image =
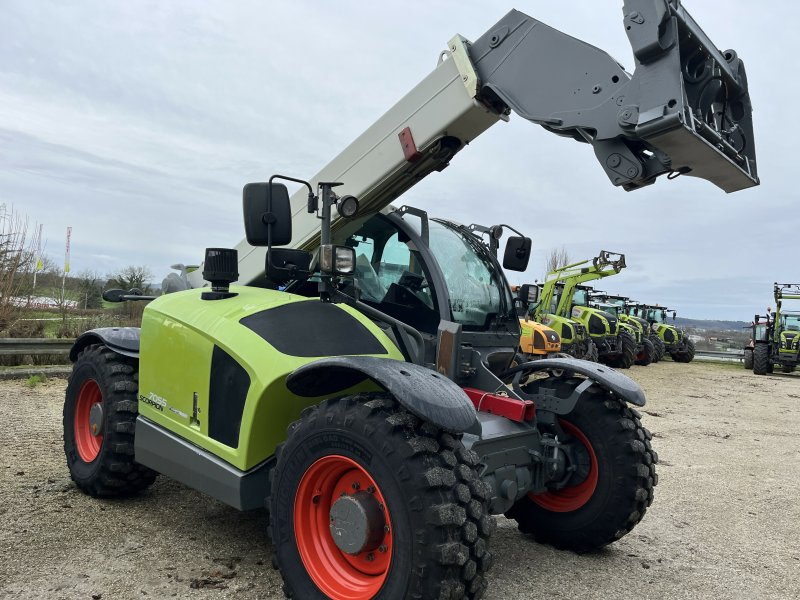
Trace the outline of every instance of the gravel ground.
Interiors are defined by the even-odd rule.
[[[490,578],[489,598],[743,598],[800,598],[800,461],[800,374],[757,377],[738,366],[695,362],[688,365],[666,362],[629,371],[648,393],[644,422],[655,433],[654,443],[662,461],[655,502],[642,523],[627,537],[597,554],[580,556],[535,544],[517,531],[513,522],[501,518],[493,543],[495,561]],[[242,514],[164,477],[138,499],[100,502],[78,492],[69,479],[62,450],[61,411],[65,380],[56,378],[32,389],[21,382],[0,382],[0,598],[126,599],[131,598],[282,598],[280,577],[271,568],[271,549],[265,540],[266,518],[262,512]]]

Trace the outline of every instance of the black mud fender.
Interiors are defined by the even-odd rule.
[[[476,411],[470,399],[458,385],[437,372],[421,366],[392,359],[361,356],[345,356],[320,359],[302,366],[288,375],[286,385],[290,392],[304,397],[331,396],[366,380],[371,380],[388,392],[405,408],[415,415],[446,431],[457,433],[468,430],[476,424]]]
[[[78,337],[70,350],[69,357],[71,361],[75,361],[82,350],[91,344],[102,343],[118,354],[135,358],[139,358],[140,340],[140,327],[107,327],[89,330]]]
[[[601,364],[572,358],[554,358],[537,360],[519,365],[510,369],[503,374],[504,380],[518,372],[524,372],[528,373],[546,370],[561,370],[585,376],[588,380],[580,385],[566,398],[562,398],[550,393],[548,379],[538,380],[542,382],[538,391],[537,406],[551,410],[559,414],[566,414],[572,410],[577,402],[578,397],[593,384],[613,393],[618,398],[637,406],[644,406],[646,401],[644,392],[636,382],[611,368]],[[548,406],[541,406],[542,403],[553,404],[552,408]],[[552,403],[547,401],[548,396],[553,399]]]

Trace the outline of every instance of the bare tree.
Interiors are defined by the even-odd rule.
[[[565,266],[570,263],[570,258],[568,253],[563,245],[561,248],[555,248],[551,250],[547,257],[546,266],[546,270],[549,272]]]
[[[38,234],[31,236],[28,231],[28,218],[15,211],[13,205],[10,209],[4,204],[0,204],[0,329],[7,328],[19,307],[28,275],[35,269],[35,250],[38,240]]]

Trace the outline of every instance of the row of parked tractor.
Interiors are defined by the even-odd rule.
[[[755,315],[752,324],[751,340],[744,350],[744,365],[746,369],[752,369],[755,374],[762,375],[773,372],[777,365],[783,373],[792,373],[800,363],[800,310],[783,310],[783,301],[788,300],[800,300],[800,284],[779,283],[775,282],[773,290],[773,295],[775,302],[775,311],[768,307],[766,315]]]
[[[610,294],[587,285],[588,282],[619,274],[626,266],[624,254],[602,251],[596,257],[556,268],[548,272],[543,282],[522,286],[516,291],[525,301],[518,310],[522,328],[519,362],[565,354],[577,358],[603,363],[615,368],[630,368],[633,364],[645,366],[659,361],[667,354],[676,362],[689,363],[695,356],[695,346],[685,331],[667,323],[670,311],[674,320],[677,312],[657,304],[645,304],[624,296]]]

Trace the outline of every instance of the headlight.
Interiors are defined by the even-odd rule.
[[[320,269],[323,274],[337,276],[353,276],[355,267],[355,252],[353,248],[342,246],[327,244],[320,247]]]

